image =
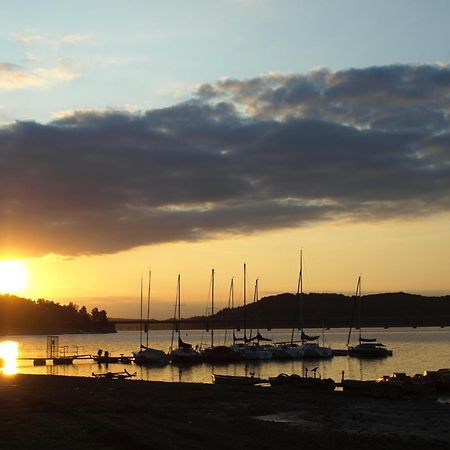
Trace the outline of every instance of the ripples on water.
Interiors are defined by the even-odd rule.
[[[405,372],[409,374],[421,373],[425,370],[436,370],[450,365],[450,330],[437,328],[410,329],[399,328],[390,330],[378,329],[368,330],[364,335],[376,337],[394,351],[392,357],[374,360],[362,360],[354,358],[336,356],[330,360],[319,361],[279,360],[218,364],[214,365],[203,363],[185,367],[170,365],[159,367],[142,367],[119,364],[99,365],[89,360],[76,360],[72,366],[54,366],[49,362],[46,366],[34,367],[32,360],[17,360],[17,368],[9,372],[82,376],[91,376],[93,372],[121,371],[125,368],[129,371],[136,371],[138,379],[157,381],[186,382],[211,382],[212,373],[235,375],[247,375],[251,372],[255,372],[256,376],[264,378],[282,373],[303,373],[304,368],[312,369],[317,367],[322,377],[330,377],[338,381],[343,370],[346,378],[366,380],[395,372]],[[107,350],[111,356],[128,355],[139,348],[139,331],[122,331],[115,334],[85,334],[63,335],[59,337],[59,346],[64,348],[66,354],[85,354],[96,355],[98,349]],[[15,336],[9,339],[18,343],[19,358],[46,357],[47,341],[46,336]],[[150,331],[150,346],[167,351],[170,345],[171,331]],[[334,330],[325,332],[325,342],[333,348],[345,348],[347,337],[347,330]],[[209,333],[196,330],[182,333],[182,338],[194,345],[209,342]],[[261,333],[275,341],[290,340],[290,330],[273,330]],[[215,330],[215,345],[223,344],[224,332]],[[320,334],[321,330],[307,330],[311,334]]]

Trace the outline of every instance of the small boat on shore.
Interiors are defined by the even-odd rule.
[[[124,371],[118,372],[95,373],[92,373],[92,376],[99,379],[117,379],[121,380],[133,377],[134,377],[138,374],[136,372],[132,373],[129,372],[125,369]]]
[[[378,383],[392,386],[396,385],[400,386],[405,394],[413,394],[422,395],[430,393],[443,392],[450,392],[450,369],[445,368],[434,371],[425,371],[421,374],[417,374],[410,376],[403,372],[396,372],[388,376],[384,376],[376,380]]]
[[[285,385],[294,386],[298,388],[306,389],[321,390],[334,390],[336,384],[334,380],[330,378],[323,379],[319,378],[305,376],[301,376],[297,374],[289,375],[285,373],[281,373],[276,377],[269,377],[269,383],[273,386],[278,386]]]
[[[224,375],[216,374],[212,374],[213,384],[234,385],[247,385],[247,386],[259,384],[268,382],[266,381],[268,380],[253,376],[255,375],[253,373],[249,376]]]

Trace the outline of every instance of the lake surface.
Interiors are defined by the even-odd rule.
[[[242,362],[219,364],[202,363],[186,367],[170,365],[159,367],[144,367],[120,364],[98,365],[91,360],[76,360],[72,366],[53,366],[49,361],[46,366],[34,367],[32,360],[20,360],[29,357],[45,357],[47,353],[47,336],[16,336],[0,338],[0,341],[10,340],[18,343],[19,357],[15,371],[19,373],[82,376],[92,377],[92,372],[122,371],[126,368],[130,372],[137,372],[137,379],[157,381],[211,383],[213,373],[236,375],[249,375],[252,371],[257,376],[264,378],[282,373],[293,374],[302,374],[305,368],[310,370],[318,366],[318,372],[323,377],[331,377],[337,381],[341,380],[341,372],[345,371],[345,378],[364,380],[373,379],[393,372],[420,373],[426,370],[434,370],[450,366],[450,329],[446,328],[394,328],[390,329],[370,329],[364,333],[366,337],[376,337],[394,352],[392,357],[373,360],[361,360],[357,358],[337,356],[329,360],[317,361],[295,360],[276,360],[256,362]],[[99,349],[108,350],[111,356],[128,355],[139,348],[140,337],[138,331],[121,331],[115,334],[72,334],[59,336],[60,354],[96,355]],[[347,330],[326,330],[324,337],[327,344],[333,348],[346,348]],[[150,331],[150,346],[167,351],[171,340],[172,331]],[[210,342],[210,333],[190,330],[182,333],[182,339],[195,345]],[[263,336],[279,341],[290,340],[290,330],[262,331]],[[224,331],[215,330],[215,345],[224,343]],[[322,330],[307,329],[308,334],[321,334]],[[232,334],[228,331],[227,336],[229,341]]]

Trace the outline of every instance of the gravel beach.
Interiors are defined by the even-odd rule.
[[[148,382],[131,380],[115,380],[56,376],[17,375],[13,376],[0,376],[1,449],[16,449],[189,449],[346,449],[450,449],[450,406],[427,399],[390,400],[370,398],[338,392],[306,392],[291,386],[272,387],[222,386],[203,384]]]

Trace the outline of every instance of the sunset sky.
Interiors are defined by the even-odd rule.
[[[138,317],[140,276],[152,270],[153,317],[171,317],[178,273],[182,278],[182,316],[205,313],[212,267],[216,272],[218,308],[227,304],[230,279],[235,276],[236,300],[242,302],[242,263],[248,264],[248,299],[258,277],[261,296],[296,290],[300,248],[304,255],[304,287],[307,292],[354,292],[358,275],[363,276],[363,293],[402,291],[426,294],[450,294],[450,3],[446,1],[352,1],[226,0],[210,1],[0,1],[0,260],[21,261],[27,280],[15,294],[107,309],[109,317]]]

